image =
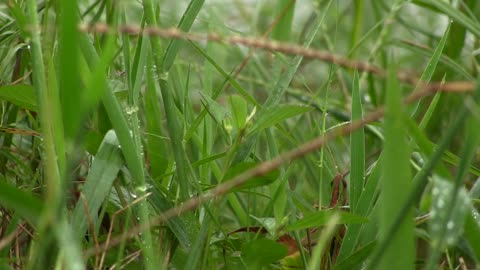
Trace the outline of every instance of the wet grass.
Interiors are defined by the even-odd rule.
[[[459,1],[456,6],[444,1],[321,1],[163,1],[22,1],[0,2],[0,97],[1,101],[0,154],[0,269],[414,269],[478,269],[480,254],[480,226],[477,207],[479,195],[478,140],[479,105],[477,41],[480,36],[480,6],[473,0]]]

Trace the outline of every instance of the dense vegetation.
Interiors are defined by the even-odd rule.
[[[0,217],[0,269],[440,269],[477,269],[480,264],[480,221],[477,208],[480,194],[478,143],[480,136],[480,89],[477,85],[480,29],[480,3],[474,0],[352,1],[314,0],[241,1],[63,0],[8,0],[0,2]]]

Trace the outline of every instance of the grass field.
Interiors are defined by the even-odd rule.
[[[478,69],[480,46],[480,2],[473,0],[446,1],[434,0],[358,0],[354,1],[308,0],[249,1],[233,0],[134,1],[130,0],[4,0],[0,4],[0,269],[404,269],[478,269],[480,265],[480,162],[480,93]]]

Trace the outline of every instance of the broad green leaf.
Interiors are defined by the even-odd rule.
[[[369,222],[367,218],[347,212],[342,211],[330,210],[326,210],[324,211],[320,211],[310,214],[302,219],[295,222],[285,227],[284,230],[285,232],[296,230],[300,230],[309,228],[322,226],[328,224],[333,216],[337,216],[338,218],[337,224],[349,224],[364,223]]]
[[[27,192],[17,188],[14,186],[7,183],[4,179],[0,179],[0,204],[8,208],[16,211],[23,217],[34,223],[38,221],[44,207],[43,202],[38,198]]]
[[[224,122],[227,118],[231,118],[230,113],[227,109],[223,107],[218,103],[214,100],[208,96],[201,93],[200,93],[202,97],[202,103],[207,111],[210,115],[215,121],[218,125],[222,126]]]
[[[444,248],[455,244],[463,229],[465,220],[470,204],[470,199],[464,187],[464,182],[468,175],[468,169],[475,155],[480,136],[480,130],[477,125],[478,120],[470,116],[465,125],[465,135],[463,139],[463,145],[460,155],[461,159],[457,168],[455,178],[453,183],[441,178],[436,178],[432,190],[432,218],[430,222],[431,246],[427,263],[426,269],[434,269],[438,268],[438,261]],[[474,96],[477,101],[480,96],[478,90]]]
[[[445,179],[438,177],[434,179],[432,191],[432,200],[431,219],[429,223],[429,231],[433,246],[440,246],[440,250],[449,246],[454,245],[463,231],[466,216],[470,207],[470,199],[467,193],[463,188],[457,193],[456,200],[452,203],[452,193],[454,186],[452,183]],[[448,218],[447,206],[449,202],[454,204],[452,211],[452,215]]]
[[[288,41],[290,37],[295,6],[296,1],[286,0],[276,1],[276,8],[275,17],[280,19],[276,25],[272,32],[272,38],[281,41]]]
[[[478,262],[479,260],[480,262],[480,224],[479,219],[480,221],[480,215],[477,210],[471,207],[470,212],[467,216],[465,221],[464,230],[464,234],[463,234],[465,238],[468,242]]]
[[[247,189],[262,186],[267,185],[271,183],[276,180],[279,176],[279,170],[274,170],[264,175],[254,177],[249,181],[245,184],[232,190],[235,191],[243,189]],[[252,162],[242,162],[230,167],[224,176],[223,181],[227,181],[240,174],[258,165],[258,163]]]
[[[37,110],[37,105],[35,93],[34,88],[30,85],[10,85],[8,86],[0,87],[0,100],[5,100],[14,104],[24,109],[36,112]]]
[[[257,239],[259,240],[254,240],[246,244],[242,249],[242,257],[247,265],[249,269],[262,269],[262,267],[266,266],[279,260],[286,256],[288,252],[287,247],[272,240],[264,239]]]
[[[248,112],[247,103],[244,98],[238,95],[233,95],[229,96],[229,101],[231,108],[231,112],[234,124],[237,130],[238,131],[244,128],[247,120]]]
[[[96,154],[92,165],[87,176],[82,193],[84,194],[91,220],[95,223],[98,218],[97,214],[99,209],[109,192],[122,164],[123,160],[115,132],[111,130],[106,134],[100,147]],[[84,233],[88,226],[88,218],[85,211],[84,202],[80,198],[74,210],[72,218],[72,223],[75,227],[79,237],[83,236]]]

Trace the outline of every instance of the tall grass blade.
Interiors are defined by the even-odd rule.
[[[397,202],[403,202],[408,198],[408,194],[412,185],[409,160],[410,158],[410,151],[406,146],[406,128],[404,125],[400,90],[398,82],[396,79],[396,72],[394,68],[390,68],[387,83],[386,109],[385,116],[385,134],[383,171],[380,198],[380,230],[379,235],[380,239],[385,239],[389,232],[389,229],[392,225],[398,227],[397,232],[390,240],[382,257],[379,264],[381,269],[414,269],[414,258],[415,254],[413,212],[410,210],[404,215],[402,221],[398,223],[393,223],[398,212],[402,206]]]
[[[351,211],[356,214],[357,204],[364,187],[365,179],[365,138],[364,129],[361,128],[351,133],[350,138],[350,147],[351,165],[350,182],[349,199]],[[352,121],[363,119],[362,102],[360,93],[360,89],[358,72],[356,70],[353,77],[352,92],[352,113],[351,117]]]

